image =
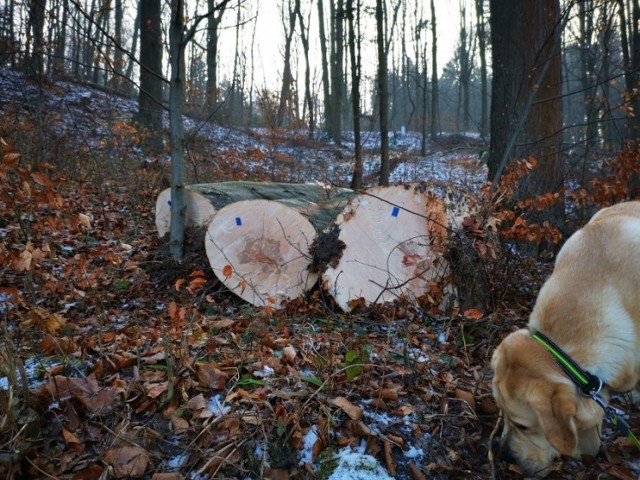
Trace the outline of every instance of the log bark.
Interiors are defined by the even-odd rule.
[[[344,311],[350,311],[355,305],[386,302],[401,298],[412,301],[427,294],[432,282],[449,284],[450,269],[445,257],[450,222],[445,209],[445,202],[422,184],[413,184],[384,187],[376,187],[354,197],[337,217],[335,225],[339,230],[338,241],[344,244],[343,256],[330,264],[322,274],[323,287]]]
[[[280,308],[285,301],[297,298],[317,283],[318,271],[312,267],[313,260],[311,250],[318,232],[325,228],[342,209],[354,192],[345,191],[332,199],[321,203],[299,196],[278,200],[261,199],[237,201],[220,209],[209,223],[205,238],[205,248],[212,269],[221,282],[232,292],[253,305]]]
[[[312,202],[320,203],[330,201],[334,196],[351,192],[347,189],[327,188],[326,186],[317,184],[297,184],[257,182],[221,182],[223,183],[187,185],[185,190],[186,202],[186,227],[206,226],[218,210],[234,202],[245,200],[261,199],[272,200],[289,199],[293,202],[300,201],[306,205]],[[171,189],[165,189],[159,195],[156,202],[156,226],[161,239],[169,231],[171,220]]]

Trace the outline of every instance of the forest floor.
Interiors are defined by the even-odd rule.
[[[185,261],[175,265],[164,240],[157,237],[154,222],[155,198],[169,181],[166,157],[146,158],[138,147],[140,139],[130,122],[136,103],[64,81],[36,87],[14,72],[0,69],[0,136],[11,148],[5,146],[0,206],[0,477],[74,479],[121,478],[190,479],[225,478],[385,479],[524,478],[517,467],[492,458],[489,446],[499,424],[498,410],[491,397],[489,359],[500,339],[525,323],[538,289],[550,269],[549,263],[536,263],[506,250],[501,253],[501,272],[493,284],[493,306],[489,311],[439,312],[421,304],[397,303],[341,313],[319,289],[277,311],[250,307],[230,294],[214,276],[204,254],[202,232],[189,232]],[[191,183],[237,180],[315,181],[347,185],[352,155],[348,134],[341,148],[328,142],[307,140],[302,133],[220,127],[188,120],[189,138],[188,172]],[[483,142],[472,135],[447,135],[429,144],[427,157],[419,155],[419,135],[396,133],[392,137],[393,181],[448,182],[477,193],[487,173],[477,160]],[[637,452],[606,423],[599,457],[558,463],[548,478],[637,480],[640,470]],[[630,415],[631,428],[640,432],[640,409],[623,396],[613,402]],[[367,183],[375,183],[375,133],[367,136]]]

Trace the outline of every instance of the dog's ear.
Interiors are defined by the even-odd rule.
[[[547,439],[552,446],[563,455],[571,455],[577,445],[578,439],[576,423],[577,401],[575,392],[571,386],[564,384],[559,384],[554,387],[549,403],[549,399],[543,404],[537,405],[541,408],[536,408],[536,412],[541,426]]]

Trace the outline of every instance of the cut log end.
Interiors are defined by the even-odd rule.
[[[213,271],[228,289],[253,305],[280,308],[283,302],[300,296],[317,281],[317,275],[309,270],[310,262],[309,248],[316,235],[314,227],[299,211],[276,201],[264,200],[234,202],[219,210],[209,225],[205,241],[206,252]]]
[[[431,194],[415,186],[375,187],[355,197],[337,218],[336,225],[340,228],[339,239],[346,247],[337,265],[329,266],[323,274],[323,286],[334,298],[340,307],[346,311],[351,310],[353,303],[361,298],[367,303],[381,303],[401,298],[415,299],[428,293],[432,283],[446,278],[449,274],[449,267],[443,255],[447,237],[447,216],[444,210],[444,203]]]
[[[215,214],[216,209],[206,197],[195,191],[187,189],[185,191],[186,214],[185,219],[185,226],[189,228],[202,226],[206,226]],[[171,189],[169,188],[162,191],[158,196],[156,203],[156,212],[155,217],[158,234],[160,238],[164,237],[170,230],[171,222]]]

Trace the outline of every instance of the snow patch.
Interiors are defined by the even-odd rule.
[[[299,461],[299,465],[311,464],[313,460],[313,454],[312,450],[319,437],[317,432],[317,428],[314,424],[311,428],[303,438],[303,447],[299,454],[300,459]]]
[[[217,417],[224,415],[231,411],[231,407],[225,404],[222,394],[216,394],[209,400],[208,405],[209,410]]]
[[[361,446],[355,451],[349,447],[341,449],[337,454],[338,466],[331,475],[328,480],[393,480],[384,467],[372,456],[364,453],[365,445],[361,443]]]

